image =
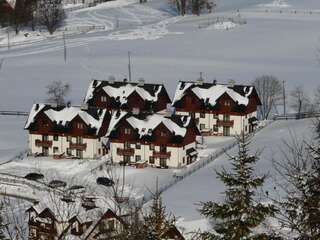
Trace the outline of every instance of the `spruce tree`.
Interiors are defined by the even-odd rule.
[[[210,201],[201,203],[200,213],[211,220],[218,220],[218,222],[215,226],[214,229],[216,233],[206,232],[202,234],[203,239],[222,240],[257,240],[272,239],[272,237],[262,233],[255,233],[254,229],[262,224],[268,216],[273,216],[275,212],[275,208],[273,205],[260,203],[255,201],[256,190],[263,185],[266,176],[254,176],[254,167],[258,159],[257,155],[249,155],[249,147],[250,141],[249,137],[243,134],[237,138],[238,144],[238,155],[230,158],[232,166],[232,171],[228,172],[225,168],[221,172],[217,172],[217,176],[226,186],[224,202],[220,203]]]
[[[175,224],[175,218],[170,216],[166,213],[166,209],[162,202],[162,199],[160,193],[157,188],[157,190],[153,195],[153,201],[148,214],[145,217],[145,222],[144,227],[145,225],[146,240],[162,240],[167,238],[163,235]]]

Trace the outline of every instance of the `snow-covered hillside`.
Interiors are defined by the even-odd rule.
[[[200,207],[196,205],[201,202],[210,201],[219,201],[223,199],[224,184],[216,178],[216,171],[224,167],[227,169],[230,167],[229,163],[229,159],[227,155],[223,155],[209,165],[187,178],[168,190],[163,195],[163,199],[168,209],[176,216],[181,218],[180,222],[181,226],[187,228],[187,231],[192,231],[198,228],[206,229],[210,225],[200,214],[197,210]],[[281,121],[275,122],[270,125],[257,134],[252,140],[250,149],[252,153],[262,151],[261,155],[256,168],[256,175],[268,174],[269,177],[266,182],[263,189],[271,194],[275,194],[273,187],[275,186],[274,180],[277,174],[273,167],[272,160],[280,159],[283,157],[283,153],[286,149],[285,144],[286,141],[290,143],[294,137],[297,141],[310,140],[313,135],[313,120],[312,119],[301,120]],[[238,152],[236,147],[227,153],[232,156]]]
[[[320,46],[318,28],[320,4],[313,0],[297,1],[287,1],[290,6],[281,12],[276,8],[271,12],[265,12],[265,8],[258,5],[242,4],[251,7],[240,10],[240,17],[248,22],[226,31],[209,27],[199,29],[199,25],[210,24],[217,20],[217,16],[238,18],[238,13],[234,11],[221,12],[211,15],[205,15],[198,17],[189,16],[176,18],[161,10],[164,4],[155,4],[155,0],[146,5],[132,4],[114,9],[79,10],[71,14],[81,19],[81,15],[93,14],[95,19],[100,19],[106,26],[111,19],[110,25],[115,26],[117,14],[122,29],[88,34],[72,35],[67,37],[67,64],[63,60],[63,41],[59,39],[46,40],[25,46],[13,47],[8,51],[5,47],[0,48],[0,58],[4,60],[0,75],[1,86],[0,93],[1,98],[0,109],[9,108],[28,110],[33,102],[43,101],[45,97],[45,87],[50,81],[59,80],[70,82],[72,89],[71,100],[76,104],[81,102],[85,94],[85,90],[91,78],[106,79],[111,74],[122,80],[127,74],[127,51],[131,51],[133,56],[133,79],[143,77],[149,82],[164,82],[172,96],[178,79],[187,80],[198,78],[199,72],[203,72],[205,78],[209,81],[216,79],[221,82],[225,82],[232,78],[239,83],[248,83],[260,74],[273,74],[285,81],[290,88],[301,83],[302,78],[306,88],[312,91],[312,86],[317,86],[320,69],[317,59],[317,48]],[[221,6],[228,4],[236,1],[221,1]],[[290,11],[296,8],[301,8],[296,14]],[[259,4],[273,1],[258,1]],[[97,11],[104,11],[103,16]],[[32,86],[23,91],[26,86]],[[310,14],[311,9],[314,13]]]

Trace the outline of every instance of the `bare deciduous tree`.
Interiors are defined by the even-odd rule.
[[[302,111],[303,112],[311,111],[312,110],[312,106],[311,102],[304,89],[302,86],[299,86],[292,90],[290,94],[291,96],[291,107],[300,115]]]
[[[290,239],[300,240],[305,239],[315,240],[320,238],[320,192],[319,188],[320,178],[320,157],[319,144],[309,143],[298,140],[296,136],[292,135],[290,142],[285,142],[286,147],[283,151],[283,157],[274,161],[274,167],[280,178],[275,182],[281,193],[279,199],[272,199],[278,206],[279,211],[277,215],[278,219],[281,224],[282,228],[286,228],[291,230]]]
[[[179,14],[183,16],[189,12],[196,15],[200,15],[200,14],[203,9],[207,9],[209,13],[210,12],[213,12],[217,4],[216,5],[216,0],[169,0],[170,4],[174,7]]]
[[[65,97],[66,99],[66,97],[70,91],[70,86],[68,83],[64,84],[60,81],[55,81],[53,82],[47,86],[47,93],[48,97],[47,101],[50,103],[53,103],[59,105],[65,105],[66,103]]]
[[[62,5],[62,0],[39,0],[38,3],[38,15],[40,23],[46,26],[50,34],[53,34],[58,27],[61,22],[64,18],[65,16],[64,11]]]
[[[3,207],[1,211],[3,217],[4,233],[6,235],[6,239],[15,240],[27,240],[28,238],[28,228],[25,211],[26,209],[26,203],[23,201],[18,199],[14,199],[5,196],[0,199],[0,203]]]
[[[270,113],[273,107],[280,101],[282,92],[282,87],[280,81],[275,76],[271,75],[263,75],[259,77],[253,82],[253,83],[259,96],[262,103],[262,105],[259,109],[260,116],[264,119],[268,119]]]
[[[320,111],[320,87],[319,85],[315,91],[314,96],[314,101],[313,106],[314,104],[314,108],[316,111]]]

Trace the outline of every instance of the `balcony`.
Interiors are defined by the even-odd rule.
[[[70,149],[83,150],[85,150],[87,148],[87,144],[85,142],[84,144],[78,143],[70,143]]]
[[[52,141],[44,140],[36,140],[35,143],[36,146],[41,147],[51,147],[52,145]]]
[[[233,127],[234,123],[234,120],[217,120],[217,126],[232,127]]]
[[[132,148],[127,149],[117,148],[117,154],[121,156],[134,156],[134,149]]]
[[[171,152],[158,152],[154,151],[153,153],[153,157],[156,158],[170,158],[171,156]]]

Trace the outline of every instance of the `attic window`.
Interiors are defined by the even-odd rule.
[[[101,96],[101,102],[107,102],[107,97],[105,96]]]
[[[125,128],[125,135],[130,135],[131,133],[131,129],[129,128]]]
[[[224,103],[225,106],[231,106],[231,101],[230,100],[226,100]]]
[[[148,129],[148,134],[152,134],[152,129]]]
[[[79,129],[83,129],[84,127],[83,123],[77,123],[77,128]]]

